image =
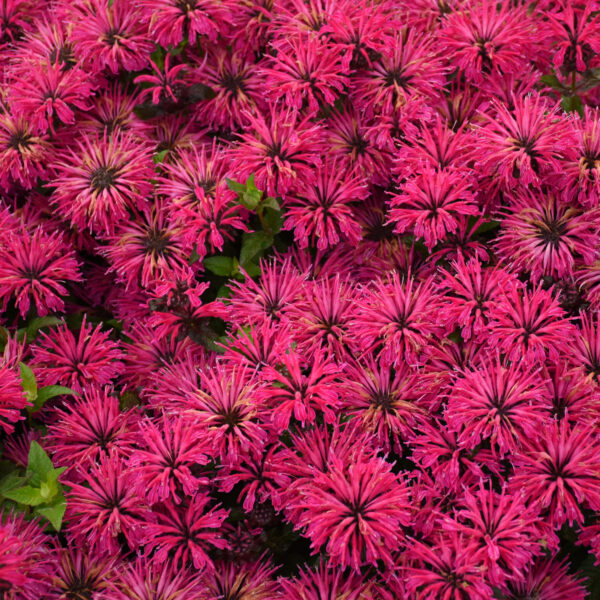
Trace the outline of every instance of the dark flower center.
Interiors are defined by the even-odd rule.
[[[96,591],[93,586],[94,582],[82,575],[80,575],[70,582],[64,596],[68,600],[92,600],[94,592]]]
[[[385,78],[385,82],[387,86],[394,86],[396,85],[405,89],[413,77],[403,75],[402,69],[396,69],[387,72]]]
[[[31,140],[33,136],[23,131],[18,131],[12,135],[9,139],[8,143],[8,147],[16,150],[20,152],[30,147],[32,144]]]
[[[223,88],[227,89],[232,95],[237,96],[239,91],[244,91],[244,78],[240,75],[228,72],[223,75],[220,82]]]
[[[196,7],[196,0],[176,0],[176,5],[182,12],[187,13],[195,9]]]
[[[49,55],[49,59],[51,63],[60,62],[58,63],[63,63],[63,68],[67,70],[73,67],[76,63],[73,51],[70,46],[62,46],[59,48],[54,48]]]
[[[91,187],[97,190],[105,190],[111,187],[115,181],[118,173],[118,169],[113,167],[103,167],[98,168],[91,173]]]
[[[566,225],[564,222],[556,221],[552,221],[548,222],[542,222],[537,225],[538,233],[538,237],[547,245],[557,248],[561,238],[566,233]]]
[[[165,230],[151,229],[147,234],[143,242],[144,247],[149,254],[154,253],[160,255],[166,254],[169,247],[170,237]]]

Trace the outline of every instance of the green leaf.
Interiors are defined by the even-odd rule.
[[[26,395],[28,400],[33,403],[36,399],[37,395],[37,384],[35,376],[32,370],[24,363],[20,363],[20,371],[23,389]]]
[[[282,209],[281,208],[278,202],[275,198],[271,197],[268,197],[264,199],[262,203],[261,202],[262,207],[267,208],[273,209],[273,210],[278,212]]]
[[[227,277],[233,275],[234,271],[234,258],[226,256],[212,256],[204,259],[203,263],[206,269],[217,275]]]
[[[165,49],[157,45],[156,49],[149,55],[152,60],[161,71],[164,69],[166,52]]]
[[[193,247],[192,253],[188,261],[189,265],[191,265],[198,261],[201,258],[196,246]]]
[[[62,521],[66,510],[66,501],[64,496],[60,496],[51,506],[36,507],[35,512],[49,521],[56,531],[60,531],[62,525]]]
[[[246,186],[231,179],[227,178],[226,177],[226,182],[229,189],[239,194],[244,194],[246,190]]]
[[[263,231],[257,231],[252,233],[244,233],[242,237],[242,245],[239,262],[244,267],[261,252],[273,245],[273,236]]]
[[[17,336],[20,342],[26,338],[28,342],[35,339],[40,329],[51,326],[61,324],[62,320],[55,316],[46,316],[44,317],[36,317],[29,322],[26,327],[18,330]]]
[[[231,295],[231,291],[228,285],[224,284],[219,287],[219,288],[217,292],[217,297],[220,298],[229,298]]]
[[[579,96],[575,95],[571,95],[569,96],[563,96],[561,102],[561,106],[565,112],[576,112],[583,116],[584,109],[583,104]]]
[[[35,485],[39,485],[42,480],[46,480],[50,472],[54,470],[52,462],[45,451],[36,441],[32,441],[31,444],[28,459],[27,474],[32,476],[32,481]]]
[[[153,160],[154,164],[159,164],[163,162],[165,157],[169,151],[169,149],[165,149],[159,152],[158,152],[153,155]]]
[[[500,222],[498,221],[492,220],[490,219],[478,227],[475,233],[476,234],[482,234],[496,229],[500,226]]]
[[[238,199],[243,206],[250,210],[255,210],[261,201],[263,193],[257,189],[254,182],[255,178],[254,174],[251,174],[248,178],[245,184],[241,184],[230,179],[226,179],[229,189],[230,189],[238,194]]]
[[[246,272],[247,275],[252,278],[260,276],[261,272],[259,265],[253,262],[249,262],[244,268]]]
[[[25,482],[25,478],[21,476],[15,471],[7,475],[0,480],[0,495],[4,495],[4,493],[14,489],[20,486]]]
[[[39,488],[26,485],[22,487],[10,490],[3,493],[4,497],[24,505],[36,506],[45,502],[47,500],[43,497]]]
[[[282,213],[271,208],[267,207],[263,213],[263,217],[264,225],[268,228],[270,233],[274,235],[278,233],[283,225],[283,218]]]
[[[565,89],[563,84],[560,81],[555,74],[548,74],[542,76],[540,80],[543,84],[557,90],[561,90]]]
[[[60,395],[73,395],[78,396],[79,394],[73,390],[67,387],[58,385],[48,385],[50,386],[45,386],[39,389],[33,407],[31,408],[31,412],[35,412],[41,409],[47,400]]]
[[[46,481],[42,481],[39,490],[42,498],[45,503],[52,501],[57,494],[59,490],[58,484],[55,478],[51,478]]]

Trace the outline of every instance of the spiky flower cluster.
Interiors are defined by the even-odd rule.
[[[0,488],[0,597],[9,599],[178,600],[493,600],[581,600],[600,585],[593,563],[600,562],[600,41],[600,2],[582,0],[1,0],[0,5],[0,420],[3,466]],[[39,444],[52,460],[51,479],[40,476]],[[67,506],[45,502],[63,489]]]

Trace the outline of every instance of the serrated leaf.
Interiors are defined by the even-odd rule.
[[[63,495],[56,502],[49,506],[37,507],[34,512],[45,518],[49,521],[56,531],[60,531],[62,525],[62,521],[66,510],[66,501]]]
[[[34,485],[39,485],[42,480],[46,479],[49,473],[54,470],[52,462],[45,451],[36,441],[32,441],[31,444],[28,459],[27,474],[31,476],[31,479]]]
[[[73,395],[78,396],[79,394],[73,390],[67,387],[58,385],[49,385],[41,388],[37,391],[37,395],[33,407],[31,408],[31,412],[35,412],[41,409],[47,400],[62,395]]]
[[[244,233],[242,237],[242,245],[239,262],[244,267],[262,251],[273,245],[273,236],[263,231],[258,231],[251,233]]]
[[[3,496],[20,504],[31,506],[36,506],[45,502],[46,500],[42,495],[39,488],[27,485],[22,487],[9,490],[4,492]]]
[[[35,376],[32,370],[24,363],[20,363],[20,371],[23,389],[27,397],[30,402],[35,402],[37,395],[37,384]]]
[[[206,269],[219,276],[228,277],[232,275],[234,270],[234,260],[232,257],[224,256],[212,256],[204,259],[203,263]]]
[[[281,208],[278,202],[275,198],[271,197],[268,197],[264,199],[262,203],[262,207],[267,208],[273,209],[273,210],[278,212],[282,209]]]
[[[227,178],[226,179],[226,183],[229,189],[239,194],[243,194],[246,190],[246,186],[231,179]]]

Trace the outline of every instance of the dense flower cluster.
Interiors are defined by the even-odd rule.
[[[600,563],[600,85],[600,2],[585,0],[1,0],[0,9],[0,430],[2,441],[0,540],[0,596],[9,600],[69,599],[114,600],[493,600],[581,600],[600,588],[593,563]]]

